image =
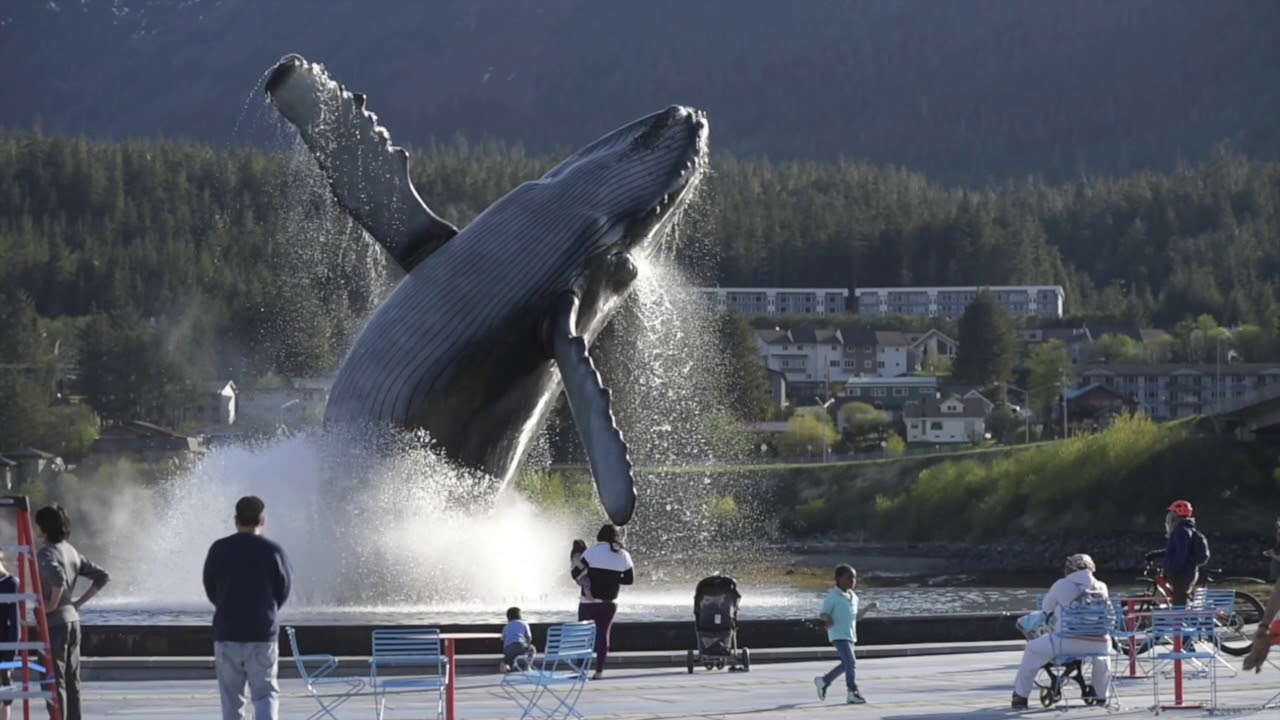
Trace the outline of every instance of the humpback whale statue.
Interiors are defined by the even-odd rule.
[[[493,203],[461,231],[436,215],[421,200],[410,179],[407,151],[391,144],[389,134],[365,108],[365,98],[330,79],[323,66],[289,54],[271,71],[264,89],[277,110],[296,127],[326,177],[335,200],[401,265],[406,275],[367,321],[338,370],[325,413],[325,427],[386,427],[425,431],[448,458],[491,474],[504,486],[513,478],[562,384],[604,509],[613,524],[624,525],[632,518],[636,502],[632,464],[610,408],[610,397],[586,350],[630,290],[638,272],[634,259],[652,251],[701,178],[707,163],[709,125],[703,112],[676,105],[619,128],[574,153],[537,180],[524,183]]]

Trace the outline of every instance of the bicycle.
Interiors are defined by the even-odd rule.
[[[1230,617],[1218,617],[1215,622],[1219,627],[1220,647],[1224,653],[1234,656],[1243,656],[1249,653],[1253,640],[1253,634],[1264,611],[1263,603],[1254,595],[1238,589],[1234,590],[1235,608]],[[1127,617],[1130,612],[1135,613],[1134,624],[1136,629],[1140,631],[1150,627],[1150,610],[1171,607],[1171,589],[1167,580],[1162,575],[1160,562],[1156,560],[1146,560],[1142,577],[1137,579],[1146,585],[1137,597],[1160,598],[1157,602],[1146,601],[1122,604],[1121,610]],[[1266,581],[1250,577],[1219,577],[1223,571],[1219,569],[1202,569],[1200,576],[1192,592],[1197,588],[1208,588],[1214,584],[1249,585],[1267,585]],[[1113,637],[1112,644],[1119,653],[1127,650],[1125,644]],[[1137,650],[1140,655],[1150,649],[1149,641],[1142,641]]]

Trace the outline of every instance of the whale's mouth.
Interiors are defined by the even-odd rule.
[[[642,249],[653,240],[661,242],[667,234],[666,230],[699,186],[709,164],[709,124],[704,111],[674,105],[664,115],[666,123],[657,123],[635,140],[638,145],[653,141],[648,138],[672,130],[673,125],[679,125],[674,131],[688,133],[687,146],[683,163],[677,166],[667,184],[666,190],[643,212],[628,225],[623,244],[630,249]]]

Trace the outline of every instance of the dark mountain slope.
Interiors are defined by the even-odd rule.
[[[254,83],[282,55],[293,50],[326,63],[341,81],[364,92],[399,141],[421,145],[434,136],[497,137],[539,150],[583,143],[635,116],[677,101],[705,107],[711,112],[718,146],[743,154],[824,159],[842,155],[909,166],[952,181],[1033,173],[1062,178],[1086,170],[1120,172],[1204,157],[1215,143],[1226,140],[1251,155],[1280,158],[1280,2],[1232,0],[1077,0],[1072,2],[881,0],[778,0],[603,2],[588,0],[115,0],[12,3],[0,10],[0,76],[8,100],[0,109],[0,124],[27,128],[40,116],[45,129],[101,136],[190,136],[221,145],[269,136]]]

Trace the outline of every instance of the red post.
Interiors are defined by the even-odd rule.
[[[1181,706],[1183,703],[1183,690],[1182,659],[1175,659],[1174,664],[1174,671],[1175,705]],[[1173,641],[1174,653],[1181,653],[1183,648],[1182,643],[1182,635],[1176,630],[1180,630],[1180,626],[1175,624],[1175,634]]]
[[[1129,673],[1123,678],[1130,679],[1144,679],[1148,677],[1137,673],[1136,651],[1137,643],[1135,632],[1137,627],[1138,612],[1135,607],[1137,603],[1151,600],[1151,598],[1142,598],[1134,597],[1123,599],[1128,608],[1126,625],[1130,634],[1128,654],[1129,660]]]
[[[456,673],[455,653],[454,640],[446,637],[443,641],[447,662],[447,671],[448,675],[445,693],[445,720],[455,720],[455,695]]]
[[[1132,600],[1126,599],[1129,611],[1127,623],[1127,629],[1130,633],[1129,652],[1129,677],[1133,678],[1137,677],[1136,670],[1136,637],[1135,633],[1137,625],[1137,620],[1135,614],[1134,604]]]
[[[1173,705],[1164,705],[1161,709],[1198,709],[1202,707],[1199,703],[1183,704],[1183,686],[1182,659],[1174,659],[1174,677],[1175,701]],[[1175,619],[1173,630],[1173,653],[1179,653],[1183,652],[1183,639],[1181,633],[1181,621]]]

